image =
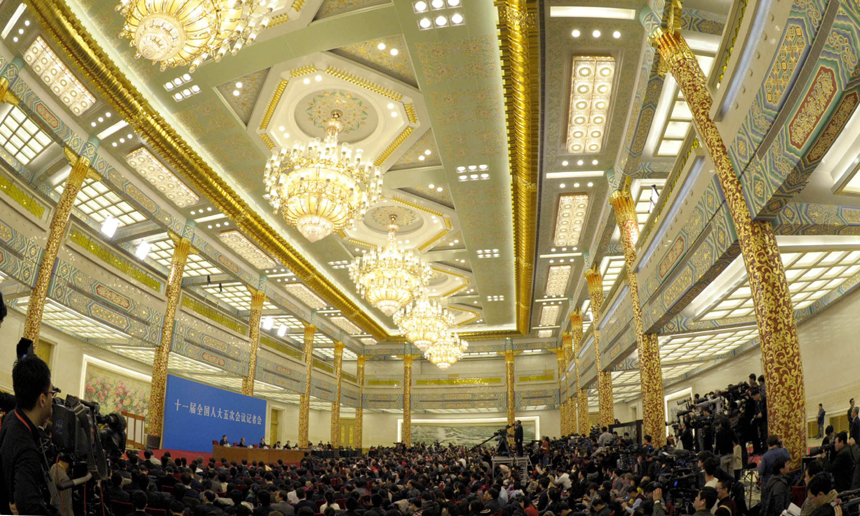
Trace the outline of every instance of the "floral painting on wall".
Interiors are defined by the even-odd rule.
[[[143,416],[147,416],[150,390],[150,383],[129,377],[116,372],[98,367],[87,363],[84,399],[88,401],[98,403],[100,407],[100,413],[104,415],[109,413],[126,411],[130,413]]]

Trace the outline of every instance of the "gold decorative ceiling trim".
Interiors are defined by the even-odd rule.
[[[414,104],[410,103],[408,104],[404,104],[404,109],[406,113],[408,120],[413,124],[418,124],[418,120],[415,111]]]
[[[540,78],[540,54],[537,18],[538,0],[496,0],[495,5],[500,13],[498,24],[506,111],[510,173],[512,177],[513,218],[514,222],[515,274],[517,305],[517,329],[520,335],[526,335],[529,330],[533,284],[533,264],[536,240],[537,194],[539,142]]]
[[[363,78],[350,74],[342,70],[330,66],[324,71],[332,76],[363,88],[396,101],[399,101],[403,98],[401,94],[383,87]]]
[[[374,244],[370,243],[360,240],[353,238],[347,238],[346,241],[351,244],[358,245],[372,249],[376,247],[378,247]]]
[[[151,105],[112,61],[62,0],[47,0],[30,3],[34,17],[68,60],[85,75],[91,84],[138,133],[147,140],[156,152],[171,163],[176,172],[180,174],[265,251],[274,256],[333,306],[348,314],[360,326],[380,341],[388,338],[388,333],[318,271],[289,243],[242,199],[219,175],[210,165],[206,163]]]
[[[422,252],[440,240],[446,235],[448,234],[449,230],[447,229],[443,229],[433,237],[431,239],[420,245],[418,249]]]
[[[260,137],[263,142],[270,150],[274,149],[275,145],[275,144],[269,136],[265,133],[264,133],[260,135]]]
[[[414,130],[411,126],[407,126],[377,158],[374,162],[374,165],[381,166],[396,150],[412,133]]]
[[[282,79],[279,83],[268,106],[260,125],[260,130],[264,131],[267,129],[270,122],[285,90],[290,80]]]
[[[448,292],[442,294],[442,297],[449,297],[459,292],[469,286],[469,285],[470,284],[466,283],[457,287],[456,287]]]
[[[271,28],[282,24],[288,22],[290,18],[288,13],[283,13],[271,19],[269,26]],[[292,7],[294,10],[299,11],[305,0],[295,0]],[[298,9],[296,8],[298,5]]]
[[[392,202],[393,201],[418,210],[423,211],[441,218],[445,221],[447,229],[451,229],[451,224],[448,218],[444,214],[437,210],[423,206],[402,198],[396,195],[391,197]]]
[[[308,65],[303,67],[291,70],[290,73],[291,77],[300,77],[317,71],[316,65]]]

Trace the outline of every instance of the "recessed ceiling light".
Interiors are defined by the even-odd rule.
[[[309,78],[305,78],[303,81],[303,83],[307,85],[310,84],[310,80]]]
[[[592,160],[592,165],[596,165],[598,164],[598,160],[594,159],[596,160]]]
[[[593,186],[593,182],[591,182],[587,183],[588,188],[589,187],[592,187]]]
[[[578,166],[582,166],[584,164],[583,160],[578,160],[577,163]]]
[[[444,7],[444,1],[442,0],[432,0],[431,2],[431,6],[436,9],[440,9]]]
[[[315,81],[320,82],[322,79],[321,75],[317,75],[316,77],[315,75]]]
[[[599,38],[601,35],[601,31],[596,29],[595,29],[592,34],[594,38]]]
[[[456,7],[460,5],[460,0],[448,0],[448,3],[449,7]]]
[[[434,184],[430,184],[429,187],[430,189],[434,189],[435,187],[435,185]]]
[[[110,112],[106,112],[105,115],[105,117],[110,118],[112,115],[112,113]]]
[[[379,43],[378,45],[378,49],[381,50],[385,50],[386,48],[386,47],[385,43]]]
[[[399,53],[398,49],[394,48],[393,47],[390,51],[390,54],[393,56],[395,56],[399,54]]]
[[[435,190],[437,190],[437,192],[441,192],[443,191],[443,187],[439,187]]]
[[[236,97],[240,95],[240,91],[238,90],[234,90],[233,92],[233,96],[237,96]]]
[[[398,116],[396,111],[392,111],[391,114],[392,117],[396,117]]]
[[[574,183],[574,187],[577,188],[581,185],[578,183]]]
[[[581,33],[580,30],[576,29],[574,29],[571,34],[572,34],[573,37],[576,38],[580,37]]]
[[[423,12],[427,10],[427,6],[426,2],[420,0],[414,4],[414,7],[417,12]]]
[[[451,16],[451,22],[456,25],[461,24],[463,21],[463,17],[460,13],[456,13]]]
[[[432,154],[431,150],[428,149],[424,151],[424,154],[428,156]]]
[[[444,16],[438,16],[435,20],[436,25],[441,27],[447,25],[448,19]]]
[[[615,39],[619,39],[621,36],[621,35],[620,31],[615,31],[613,32],[613,36]]]
[[[419,22],[419,26],[424,29],[430,28],[431,24],[432,26],[432,21],[428,18],[422,18]]]
[[[289,133],[284,133],[283,136],[284,138],[288,139],[290,137]]]
[[[562,161],[562,165],[565,166],[569,165],[568,164],[568,161],[564,160],[566,161]]]
[[[285,131],[285,127],[283,126],[279,126],[278,130],[282,132]]]
[[[565,188],[566,184],[565,186],[565,183],[561,183],[559,186],[561,187],[559,188]]]
[[[25,20],[25,23],[24,21],[25,26],[29,26],[30,25],[30,21],[29,20]]]

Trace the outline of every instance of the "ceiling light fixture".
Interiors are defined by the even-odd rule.
[[[446,369],[461,359],[463,355],[468,349],[468,343],[465,341],[461,341],[458,335],[447,331],[443,339],[441,339],[425,351],[425,358],[433,364],[443,370]]]
[[[557,246],[566,246],[577,245],[583,228],[586,212],[589,200],[587,194],[560,195],[557,215],[557,219],[553,244]]]
[[[270,21],[269,15],[277,5],[277,0],[179,0],[168,2],[152,2],[148,0],[122,0],[117,8],[125,18],[121,36],[132,41],[137,50],[137,56],[160,63],[161,72],[170,67],[190,65],[190,73],[211,56],[217,63],[228,51],[235,55],[244,45],[253,43],[260,31],[266,28]]]
[[[613,38],[618,39],[622,36],[621,35],[620,31],[614,31],[613,34]]]
[[[564,266],[551,266],[548,271],[546,283],[546,296],[550,298],[562,297],[566,291],[572,267],[569,264]]]
[[[417,255],[410,250],[401,249],[397,242],[397,231],[396,216],[392,214],[386,246],[358,256],[350,267],[350,277],[356,284],[359,293],[371,304],[389,316],[409,303],[415,293],[426,285],[431,275],[429,267],[421,264]]]
[[[144,261],[147,257],[151,249],[151,245],[146,241],[142,240],[139,244],[135,251],[135,255],[139,260]]]
[[[575,28],[572,32],[572,37],[576,38],[580,37],[581,33],[580,30],[576,29]]]
[[[325,140],[314,139],[307,144],[296,142],[292,149],[275,148],[272,157],[266,165],[264,176],[270,204],[280,213],[287,223],[297,228],[301,234],[311,242],[315,242],[335,231],[343,229],[364,215],[368,207],[376,203],[381,191],[382,181],[379,167],[362,161],[362,151],[344,143],[338,148],[338,133],[344,128],[340,120],[341,112],[333,110],[331,119],[327,122]]]
[[[105,219],[101,227],[101,232],[108,237],[111,238],[115,235],[119,225],[119,221],[109,214]]]
[[[595,38],[599,38],[601,35],[601,31],[596,29],[592,32],[593,37]]]
[[[601,152],[606,128],[616,63],[613,57],[605,56],[574,56],[568,126],[567,145],[568,152],[591,154]],[[599,37],[599,31],[595,31],[595,37]]]
[[[145,146],[129,153],[126,157],[127,163],[145,179],[179,208],[190,206],[199,202],[200,198],[159,161]]]
[[[452,314],[437,302],[429,299],[426,288],[421,288],[413,302],[406,305],[394,315],[394,322],[401,330],[409,341],[423,351],[427,350],[430,346],[440,341],[448,330],[454,325],[454,319]]]

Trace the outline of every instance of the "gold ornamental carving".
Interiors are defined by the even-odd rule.
[[[155,449],[160,448],[162,431],[169,355],[172,342],[177,311],[181,294],[182,279],[188,256],[194,251],[188,238],[182,238],[175,244],[165,293],[167,300],[160,342],[154,357],[149,406],[146,424],[147,434],[147,447]]]
[[[363,444],[363,389],[365,381],[365,365],[367,357],[360,354],[357,359],[357,368],[356,376],[359,389],[359,403],[356,409],[354,433],[355,437],[355,448],[358,450],[362,450]]]
[[[777,245],[774,231],[770,221],[753,221],[744,196],[742,186],[727,154],[726,147],[718,130],[709,113],[712,103],[704,75],[693,53],[679,32],[657,30],[651,39],[683,93],[691,110],[696,131],[712,159],[736,230],[750,285],[759,331],[768,401],[768,433],[779,436],[792,459],[790,467],[799,467],[800,459],[806,454],[805,391],[797,327],[784,268]]]
[[[304,331],[303,349],[305,362],[305,378],[304,391],[300,397],[299,428],[299,448],[304,449],[308,448],[310,398],[313,363],[313,353],[314,339],[316,328],[313,324],[306,324]]]
[[[66,148],[65,153],[73,167],[64,184],[64,189],[55,209],[50,225],[49,234],[42,257],[35,286],[31,292],[25,324],[23,337],[35,342],[33,346],[37,347],[46,297],[53,273],[56,261],[76,198],[90,169],[90,163],[88,159],[82,156],[77,156],[70,150]]]
[[[266,300],[266,295],[264,291],[250,288],[252,296],[251,301],[249,323],[249,333],[251,349],[250,354],[248,374],[243,380],[242,390],[242,394],[248,396],[253,396],[256,373],[256,364],[259,346],[260,336],[260,325],[263,306]]]
[[[626,178],[621,187],[611,195],[610,201],[613,206],[624,249],[626,269],[635,327],[640,368],[640,380],[643,409],[643,434],[652,436],[655,446],[662,447],[665,443],[665,413],[662,372],[659,353],[657,335],[644,333],[637,277],[634,267],[637,255],[635,246],[639,236],[639,226],[635,208],[635,203],[629,190],[630,180]]]
[[[594,338],[595,364],[598,390],[600,426],[608,426],[614,423],[614,409],[612,395],[611,373],[603,371],[601,362],[599,332],[597,328],[603,301],[604,301],[602,277],[596,264],[585,272],[591,302],[590,306],[593,322],[592,327]]]
[[[576,433],[583,435],[588,435],[588,409],[587,398],[580,386],[580,365],[579,356],[582,350],[583,340],[583,325],[582,314],[578,306],[570,315],[571,330],[570,330],[573,349],[573,353],[575,365],[575,400],[576,412],[575,416],[576,424],[574,428]]]
[[[411,420],[411,390],[413,366],[413,355],[407,355],[403,357],[404,365],[404,380],[403,403],[402,441],[406,447],[412,447]]]
[[[340,445],[340,406],[342,387],[342,363],[344,348],[344,344],[336,340],[334,351],[334,363],[335,375],[337,380],[336,395],[336,399],[332,402],[331,417],[331,433],[330,442],[333,449],[337,449]]]
[[[505,351],[504,355],[505,359],[506,397],[506,408],[507,424],[512,425],[515,421],[515,378],[514,359],[515,353],[512,351]]]

